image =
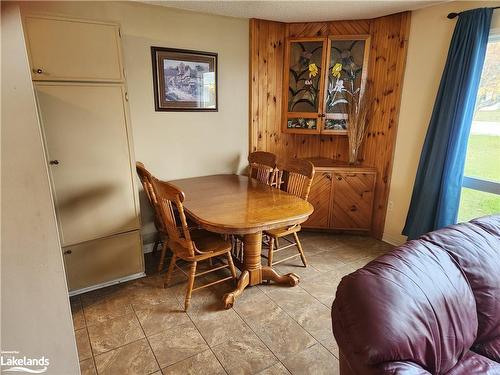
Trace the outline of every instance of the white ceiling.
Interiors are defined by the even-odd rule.
[[[253,1],[209,0],[201,1],[179,0],[174,1],[164,0],[162,1],[143,1],[145,3],[188,10],[205,13],[244,18],[255,18],[285,22],[302,22],[358,19],[373,18],[409,10],[413,10],[449,1],[445,0],[438,1],[430,0],[396,0],[391,1],[367,0],[363,1],[351,0],[325,0],[321,1],[311,0],[283,0],[263,1],[257,0]]]

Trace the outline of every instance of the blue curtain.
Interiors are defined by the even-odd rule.
[[[403,232],[411,240],[427,232],[455,223],[457,219],[467,146],[482,69],[486,51],[493,8],[480,8],[462,12],[459,16],[451,42],[447,58],[422,151],[416,177],[410,206]]]

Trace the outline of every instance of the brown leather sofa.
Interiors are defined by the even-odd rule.
[[[500,375],[500,214],[482,218],[429,233],[416,240],[411,241],[376,259],[364,267],[344,277],[338,287],[332,310],[333,331],[339,347],[341,375],[354,374],[399,374]]]

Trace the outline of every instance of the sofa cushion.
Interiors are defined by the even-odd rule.
[[[461,270],[450,256],[439,247],[422,240],[412,241],[373,261],[363,268],[343,278],[337,290],[336,298],[332,307],[332,319],[334,334],[348,361],[355,373],[372,373],[374,368],[378,368],[386,362],[410,361],[432,374],[441,374],[451,370],[468,351],[476,337],[477,321],[475,300],[470,287]]]
[[[457,263],[464,274],[470,285],[475,298],[478,320],[478,326],[477,339],[473,346],[473,350],[500,363],[500,215],[479,218],[468,223],[456,225],[424,235],[422,239],[445,250]]]
[[[476,353],[469,351],[464,356],[458,364],[445,374],[447,375],[500,375],[500,364],[485,357]]]

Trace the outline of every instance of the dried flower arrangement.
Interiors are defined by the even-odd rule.
[[[371,86],[368,82],[363,89],[358,89],[351,93],[349,91],[345,97],[346,101],[347,127],[349,154],[349,164],[357,164],[359,151],[367,133],[370,117],[372,115],[373,111],[372,105],[373,103],[371,95],[372,93]]]

